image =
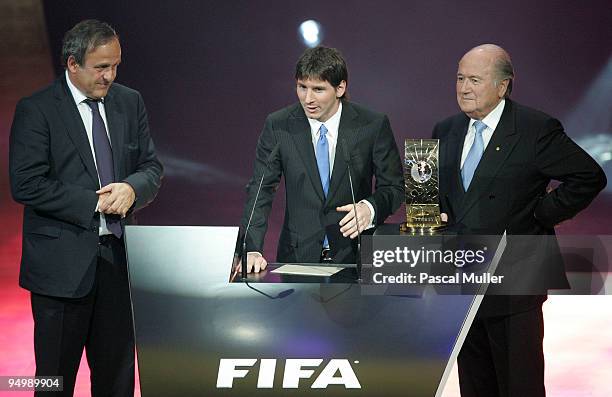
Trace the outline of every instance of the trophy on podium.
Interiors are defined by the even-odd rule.
[[[405,186],[406,222],[399,227],[402,234],[425,235],[434,235],[443,228],[440,214],[439,201],[439,173],[438,169],[439,157],[439,139],[405,139],[405,146],[404,174]]]

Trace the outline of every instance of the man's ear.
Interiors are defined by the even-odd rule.
[[[66,67],[70,73],[76,73],[77,69],[79,66],[75,59],[73,55],[70,55],[66,63]]]
[[[343,79],[335,89],[336,91],[336,96],[337,98],[341,98],[345,93],[346,89],[346,81],[344,80]]]
[[[504,79],[498,83],[498,96],[500,99],[505,97],[506,93],[508,89],[509,81],[511,80],[507,79]]]

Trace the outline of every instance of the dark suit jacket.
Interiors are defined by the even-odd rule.
[[[352,203],[347,167],[343,154],[343,144],[348,145],[356,202],[365,199],[371,203],[375,211],[375,224],[382,224],[387,217],[398,209],[404,197],[402,169],[399,155],[388,118],[359,105],[344,101],[339,128],[335,159],[327,198],[324,197],[319,175],[312,141],[310,125],[299,102],[268,116],[257,146],[254,174],[247,188],[247,197],[242,224],[244,230],[268,156],[278,143],[279,147],[278,155],[272,160],[266,175],[247,239],[247,250],[263,252],[264,237],[267,229],[267,221],[274,195],[283,174],[285,178],[286,198],[285,216],[277,252],[277,262],[319,262],[324,237],[327,232],[335,263],[355,263],[355,242],[340,235],[338,223],[346,213],[338,213],[335,207]],[[376,189],[372,191],[372,177],[376,177]]]
[[[568,284],[558,245],[554,236],[555,225],[574,216],[588,205],[606,185],[605,174],[595,161],[566,135],[559,121],[539,111],[506,100],[502,117],[483,155],[467,192],[463,188],[460,170],[460,163],[464,140],[470,120],[463,112],[436,124],[432,137],[440,140],[440,210],[449,214],[449,224],[460,233],[482,235],[499,235],[505,231],[510,235],[548,236],[534,239],[529,248],[525,246],[526,238],[511,239],[498,268],[501,273],[510,276],[511,288],[525,289],[532,294],[539,292],[545,294],[547,289],[567,288]],[[547,193],[546,188],[552,179],[563,182],[555,189]],[[525,304],[514,302],[515,307],[497,312],[526,309]]]
[[[83,122],[63,76],[48,87],[20,101],[17,105],[10,138],[9,169],[12,193],[15,200],[24,204],[23,247],[19,285],[35,293],[61,297],[82,297],[90,291],[95,275],[95,257],[98,246],[99,217],[95,211],[98,199],[95,191],[100,188],[96,169]],[[131,184],[136,194],[136,201],[128,217],[121,221],[123,225],[132,221],[132,211],[146,206],[156,195],[161,182],[162,166],[156,157],[153,142],[150,136],[146,111],[142,97],[138,92],[114,82],[105,99],[105,108],[113,153],[115,179]]]

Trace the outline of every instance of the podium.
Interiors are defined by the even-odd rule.
[[[171,227],[127,226],[126,243],[142,396],[235,396],[395,396],[428,397],[440,395],[446,378],[478,306],[478,298],[464,295],[439,295],[431,287],[409,294],[381,294],[376,291],[377,286],[354,284],[347,278],[325,279],[315,283],[297,279],[292,282],[270,282],[273,278],[254,283],[230,283],[229,279],[238,231],[237,227]]]

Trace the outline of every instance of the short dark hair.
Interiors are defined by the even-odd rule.
[[[63,67],[66,67],[69,57],[73,56],[77,64],[82,65],[85,59],[86,54],[99,46],[106,44],[114,39],[119,38],[114,29],[107,23],[92,19],[79,22],[65,34],[63,39],[61,59]]]
[[[297,62],[295,76],[296,80],[317,79],[328,82],[334,87],[338,87],[342,81],[348,82],[348,72],[345,60],[342,55],[337,49],[320,46],[305,50]]]

